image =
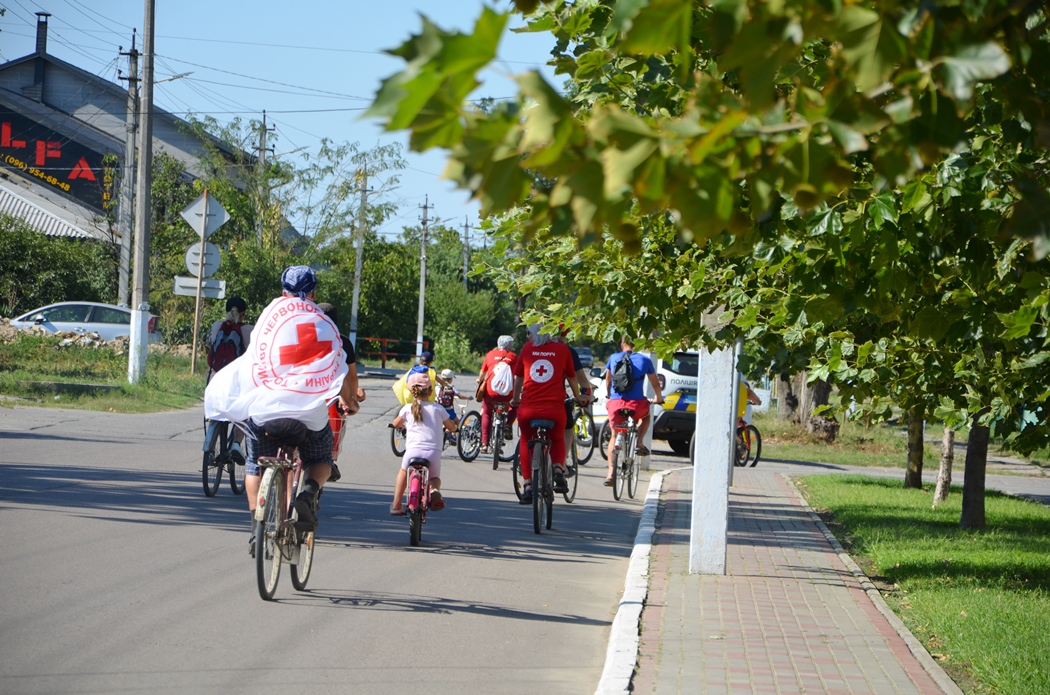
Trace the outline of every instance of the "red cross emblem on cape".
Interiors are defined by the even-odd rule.
[[[253,354],[252,376],[256,386],[277,391],[314,395],[326,393],[338,383],[347,370],[341,339],[335,326],[312,301],[286,296],[270,304],[260,318],[252,337],[251,347]]]

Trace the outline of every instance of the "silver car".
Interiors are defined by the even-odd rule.
[[[11,326],[20,329],[38,326],[51,333],[68,331],[82,334],[97,333],[101,339],[108,341],[124,336],[130,336],[131,311],[127,308],[106,304],[90,302],[62,302],[36,309],[11,320]],[[152,343],[159,343],[162,339],[160,333],[156,331],[158,317],[150,315],[148,326],[148,340]]]

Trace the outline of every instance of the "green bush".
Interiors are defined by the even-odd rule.
[[[448,333],[438,336],[435,341],[434,351],[434,366],[439,372],[443,369],[451,369],[457,373],[477,373],[480,368],[483,356],[470,350],[470,342],[467,337],[459,333]]]
[[[102,242],[63,238],[51,238],[29,227],[22,221],[6,215],[0,215],[0,316],[13,317],[41,306],[62,301],[92,301],[115,303],[117,278],[116,246]]]

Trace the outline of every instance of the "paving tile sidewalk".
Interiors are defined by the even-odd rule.
[[[638,667],[631,684],[631,692],[644,694],[793,693],[861,694],[913,693],[941,695],[942,690],[879,610],[821,531],[784,476],[756,469],[737,470],[730,497],[726,576],[688,575],[691,471],[667,473],[651,551],[649,592],[642,611]]]

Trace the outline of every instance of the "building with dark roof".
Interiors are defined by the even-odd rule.
[[[24,220],[45,235],[95,239],[120,243],[116,212],[126,139],[128,90],[47,53],[47,13],[38,13],[35,53],[0,64],[0,211]],[[196,134],[187,121],[154,106],[153,147],[182,161],[189,177],[196,173],[206,138],[218,149],[229,151],[219,140]]]

